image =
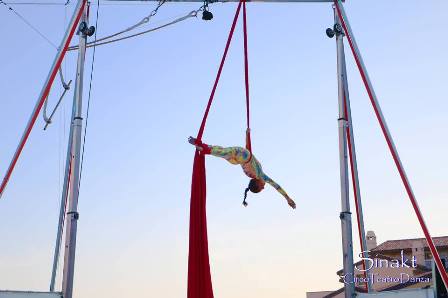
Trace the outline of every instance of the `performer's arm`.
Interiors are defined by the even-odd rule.
[[[284,196],[290,206],[294,209],[296,208],[296,204],[295,203],[288,195],[283,189],[280,185],[279,185],[273,180],[265,174],[263,174],[262,178],[265,182],[269,184],[273,187],[281,194]]]

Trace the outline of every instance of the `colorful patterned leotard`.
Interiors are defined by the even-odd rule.
[[[237,165],[241,165],[244,172],[249,178],[262,179],[273,187],[281,194],[287,199],[289,199],[289,197],[285,191],[274,181],[263,172],[262,167],[259,161],[252,155],[250,151],[245,148],[241,147],[224,147],[208,145],[204,145],[204,153],[223,158],[232,164]]]

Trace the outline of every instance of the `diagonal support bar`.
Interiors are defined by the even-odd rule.
[[[368,94],[372,105],[384,136],[400,176],[419,222],[428,244],[436,265],[440,273],[446,288],[448,289],[448,277],[435,245],[430,234],[415,197],[403,166],[384,117],[365,66],[346,15],[342,4],[340,0],[335,0],[335,6],[348,40],[357,65]]]
[[[19,158],[26,143],[42,107],[46,99],[59,69],[66,53],[71,40],[75,32],[87,0],[78,0],[78,2],[70,22],[55,58],[53,64],[50,69],[49,73],[41,91],[40,95],[29,120],[10,164],[0,186],[0,199],[4,191]]]

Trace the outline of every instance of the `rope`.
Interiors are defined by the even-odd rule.
[[[96,42],[91,42],[87,43],[87,48],[104,45],[124,40],[142,35],[161,29],[175,24],[186,20],[193,17],[196,17],[199,10],[195,10],[190,12],[186,15],[176,19],[170,22],[150,29],[137,33],[123,37],[114,39],[107,41],[101,42],[97,42],[99,41],[108,39],[110,37],[105,37],[100,39]],[[69,51],[77,50],[80,47],[77,45],[75,46],[69,47],[68,50]],[[115,36],[119,34],[114,34],[110,36]]]
[[[3,2],[5,1],[0,0],[0,4],[3,4],[6,8],[12,12],[17,16],[27,25],[40,36],[48,43],[53,47],[56,49],[58,48],[55,44],[40,31],[34,26],[24,17],[20,14],[7,3]]]
[[[120,35],[135,29],[144,24],[148,22],[149,22],[150,19],[157,14],[158,10],[166,1],[167,0],[160,0],[156,8],[147,16],[145,17],[140,21],[134,25],[129,27],[128,28],[113,34],[96,40],[95,43],[101,41]],[[91,44],[93,43],[89,43],[87,45]]]
[[[242,4],[244,0],[240,0],[236,11],[226,44],[224,52],[221,61],[215,81],[212,89],[206,109],[198,133],[197,138],[197,142],[201,142],[206,122],[210,109],[217,87],[222,71],[227,55],[228,51],[234,32],[239,15],[240,10]]]
[[[81,182],[83,170],[84,157],[85,153],[85,147],[88,124],[89,114],[90,109],[91,95],[93,77],[95,60],[96,46],[94,46],[93,50],[91,68],[88,97],[87,107],[86,118],[86,124],[84,130],[83,142],[82,147],[82,151],[80,169],[80,173],[78,187],[78,195],[79,197],[79,193]],[[95,41],[97,37],[98,27],[99,12],[100,4],[99,0],[97,0],[96,20],[95,25]]]
[[[149,22],[151,18],[157,14],[158,10],[166,1],[167,0],[162,0],[164,1],[160,1],[156,8],[147,16],[145,17],[140,21],[134,25],[129,27],[128,28],[111,35],[98,39],[96,42],[102,41],[125,33],[135,29],[144,24]]]

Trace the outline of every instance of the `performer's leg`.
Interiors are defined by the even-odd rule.
[[[210,150],[210,154],[214,156],[223,158],[233,164],[241,164],[245,163],[250,160],[250,152],[246,149],[242,147],[229,147],[213,146],[209,146]]]
[[[205,154],[209,154],[214,156],[223,158],[233,164],[241,164],[245,163],[249,161],[251,156],[250,152],[246,149],[241,147],[225,147],[203,144],[205,143],[197,143],[196,139],[190,136],[189,142],[194,145]]]
[[[227,160],[235,159],[236,157],[237,151],[236,153],[235,147],[223,147],[219,146],[209,145],[208,147],[210,148],[210,152],[209,154],[214,156],[223,158]]]

